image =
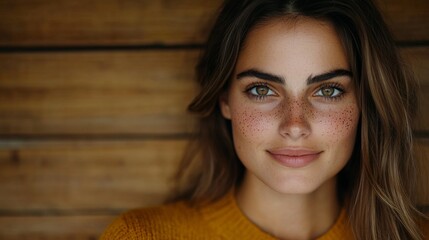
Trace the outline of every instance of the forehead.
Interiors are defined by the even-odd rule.
[[[289,72],[295,69],[307,68],[313,71],[322,71],[331,70],[334,68],[341,68],[348,69],[349,65],[346,56],[342,43],[335,29],[331,23],[327,21],[323,21],[305,17],[291,18],[293,19],[283,18],[270,20],[256,26],[248,33],[241,49],[236,68],[262,68],[267,71],[279,73],[279,74]]]

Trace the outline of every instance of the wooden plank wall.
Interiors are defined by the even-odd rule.
[[[136,0],[85,0],[65,1],[43,0],[0,0],[0,239],[95,239],[113,218],[126,209],[157,204],[165,198],[169,188],[169,178],[177,165],[194,121],[185,111],[185,107],[195,93],[193,68],[206,35],[208,23],[220,4],[220,0],[209,1],[191,0],[162,1]],[[425,0],[378,0],[379,4],[393,31],[403,54],[418,76],[423,96],[419,123],[415,130],[420,147],[419,156],[428,158],[429,152],[429,30],[429,2]],[[429,185],[429,163],[422,160],[422,191],[419,197],[421,205],[429,205],[429,194],[423,192]]]

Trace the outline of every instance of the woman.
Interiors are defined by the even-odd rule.
[[[412,137],[411,122],[415,105],[415,84],[412,77],[402,65],[392,38],[376,7],[370,0],[230,0],[225,3],[213,28],[197,70],[201,92],[189,106],[190,111],[200,115],[200,130],[195,142],[190,148],[180,168],[178,178],[183,184],[175,203],[156,208],[131,211],[125,214],[109,227],[102,238],[109,239],[396,239],[423,239],[422,229],[426,229],[414,205],[415,167],[412,151]]]

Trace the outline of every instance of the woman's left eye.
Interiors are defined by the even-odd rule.
[[[315,94],[315,96],[317,96],[329,98],[335,98],[340,96],[344,93],[343,90],[338,87],[332,86],[323,86],[325,87],[321,87]]]

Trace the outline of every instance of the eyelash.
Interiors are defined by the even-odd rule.
[[[345,92],[345,91],[341,85],[337,83],[325,83],[317,88],[317,89],[313,95],[313,96],[320,97],[328,101],[334,101],[338,100],[342,98]],[[265,99],[267,97],[272,96],[274,95],[256,95],[250,92],[255,88],[258,87],[267,87],[269,92],[270,91],[274,92],[270,86],[265,82],[255,82],[250,85],[246,88],[244,92],[250,97],[256,100],[260,101]],[[336,96],[331,97],[327,96],[317,96],[316,93],[320,92],[320,91],[325,88],[332,88],[335,90],[339,91],[338,95]]]

